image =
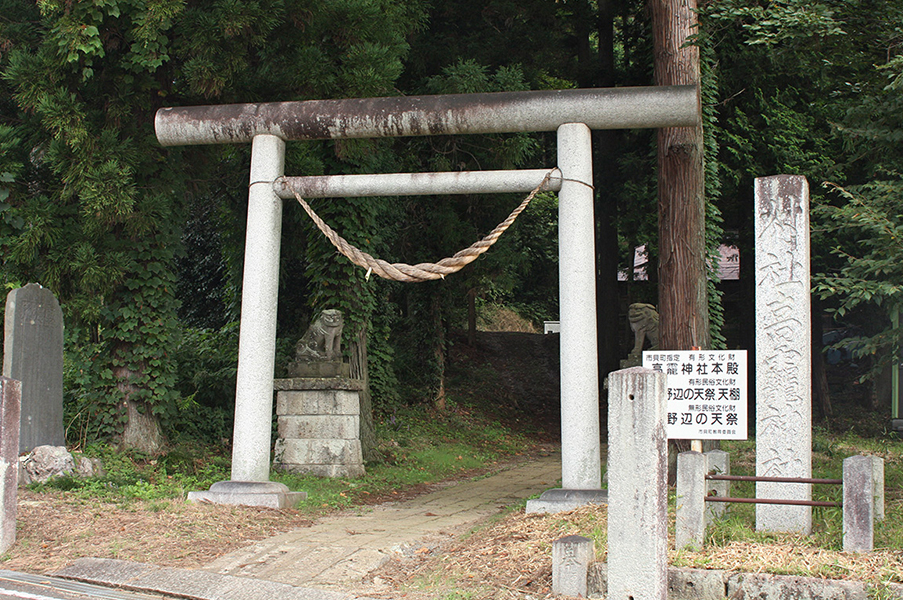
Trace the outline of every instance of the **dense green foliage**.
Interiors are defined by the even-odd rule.
[[[35,280],[56,292],[66,312],[66,422],[72,442],[125,436],[143,417],[149,452],[183,435],[220,443],[230,438],[249,150],[241,147],[161,148],[153,137],[153,114],[161,106],[192,104],[651,84],[653,75],[650,24],[645,2],[494,0],[478,10],[463,0],[431,4],[417,0],[202,0],[0,1],[0,280],[6,290]],[[758,3],[729,0],[701,4],[698,43],[702,48],[708,252],[726,239],[751,258],[752,178],[784,172],[808,176],[813,189],[813,268],[817,290],[839,318],[867,326],[858,351],[877,354],[898,342],[887,317],[900,306],[900,206],[903,166],[903,3],[898,0],[780,0]],[[450,328],[466,327],[469,304],[494,303],[512,307],[536,323],[557,317],[557,237],[555,196],[541,195],[493,250],[454,278],[415,286],[373,280],[338,256],[293,203],[285,205],[278,325],[280,368],[314,312],[330,306],[344,310],[348,354],[366,352],[374,409],[385,416],[400,404],[442,400]],[[520,198],[466,196],[437,198],[325,199],[312,205],[347,240],[382,258],[413,263],[446,257],[480,238],[506,216]],[[499,135],[288,144],[287,174],[318,174],[544,167],[555,164],[553,135]],[[630,282],[619,287],[620,302],[653,301],[657,251],[654,137],[648,130],[616,133],[606,142],[615,154],[599,155],[598,206],[608,206],[600,228],[618,239],[607,251],[625,266],[639,244],[650,250],[652,283]],[[751,313],[750,293],[727,315],[720,302],[722,288],[710,277],[710,314],[714,344],[742,344],[719,333],[722,323]],[[627,341],[624,324],[603,317],[603,323]]]

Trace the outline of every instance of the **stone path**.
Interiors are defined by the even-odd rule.
[[[395,556],[413,553],[424,547],[433,547],[508,506],[558,485],[561,474],[560,454],[555,453],[479,479],[456,483],[406,502],[384,504],[361,511],[322,519],[312,526],[276,536],[219,558],[205,567],[208,571],[287,584],[325,589],[347,589]]]

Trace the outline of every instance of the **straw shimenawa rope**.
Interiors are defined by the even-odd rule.
[[[469,247],[435,263],[421,263],[413,266],[403,263],[390,263],[374,257],[350,244],[326,224],[313,210],[297,191],[292,190],[295,197],[319,229],[339,251],[356,265],[368,269],[367,278],[373,273],[385,279],[406,282],[419,282],[439,279],[456,272],[475,260],[497,241],[549,180],[556,169],[549,171],[538,186],[511,212],[507,218],[483,238]]]

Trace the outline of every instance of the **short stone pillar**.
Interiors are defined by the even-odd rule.
[[[809,261],[809,191],[806,179],[801,176],[780,175],[755,179],[756,359],[756,476],[811,478],[811,313]],[[757,530],[809,533],[811,529],[811,506],[756,504],[756,526]],[[756,482],[756,497],[786,500],[811,500],[811,484]]]
[[[19,381],[0,376],[0,555],[12,546],[16,539],[17,489],[18,468],[21,388]]]
[[[873,536],[875,513],[875,484],[874,477],[875,471],[872,461],[869,457],[860,455],[847,458],[843,462],[843,551],[848,552],[870,553],[873,548]]]
[[[60,446],[65,445],[63,418],[63,317],[58,301],[50,290],[36,283],[30,283],[24,287],[12,290],[7,296],[6,302],[4,331],[3,376],[21,381],[21,404],[19,442],[19,453],[28,452],[41,445]]]
[[[885,502],[884,479],[884,460],[878,456],[868,455],[867,457],[871,462],[873,471],[874,499],[874,517],[875,521],[883,521],[885,517]]]
[[[594,545],[592,540],[581,536],[571,535],[559,539],[553,542],[552,550],[553,566],[553,577],[552,588],[553,594],[575,597],[587,597],[587,576],[590,563],[594,560]]]
[[[728,452],[716,449],[705,452],[707,464],[707,474],[730,476],[730,458]],[[705,502],[705,516],[706,526],[723,516],[728,505],[723,502]],[[707,496],[730,497],[730,481],[707,481],[705,487]]]
[[[668,528],[666,406],[667,383],[665,373],[637,367],[613,372],[609,375],[608,518],[608,600],[667,600],[667,546]]]
[[[703,545],[705,529],[705,509],[707,458],[705,454],[698,452],[681,452],[677,458],[677,487],[675,513],[676,517],[675,532],[675,545],[677,550],[687,549],[700,550]]]
[[[359,393],[363,388],[363,381],[344,377],[327,377],[323,378],[296,378],[274,380],[274,386],[277,392],[276,409],[278,420],[278,438],[275,444],[274,468],[296,473],[307,473],[324,477],[358,477],[365,474],[360,439],[360,408]]]

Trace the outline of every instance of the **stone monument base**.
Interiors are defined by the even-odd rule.
[[[296,507],[299,502],[307,498],[307,492],[291,492],[286,485],[276,482],[261,482],[221,481],[213,484],[208,491],[189,492],[187,500],[197,502],[209,502],[220,504],[252,506],[277,509],[292,508]]]
[[[526,513],[556,513],[569,511],[576,508],[592,504],[608,504],[608,490],[580,490],[556,488],[542,493],[538,499],[527,500]]]
[[[363,386],[363,381],[340,377],[322,377],[318,378],[298,378],[275,380],[274,385],[277,392],[276,409],[278,420],[278,438],[275,444],[274,467],[285,471],[327,477],[359,477],[365,474],[359,437],[360,425],[359,393]]]

